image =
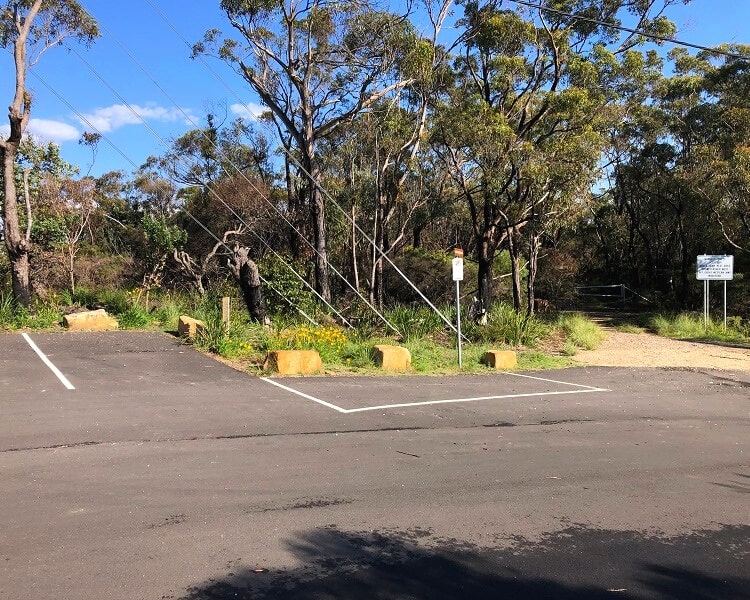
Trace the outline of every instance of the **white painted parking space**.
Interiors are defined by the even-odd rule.
[[[270,378],[260,378],[264,381],[281,389],[319,404],[343,414],[348,414],[435,405],[456,404],[518,398],[529,398],[591,393],[604,393],[612,391],[609,389],[511,372],[504,372],[502,376],[521,378],[531,382],[540,382],[546,385],[551,384],[560,389],[533,389],[529,391],[501,394],[493,394],[477,396],[453,398],[445,398],[408,402],[401,402],[351,408],[346,408],[276,381]]]

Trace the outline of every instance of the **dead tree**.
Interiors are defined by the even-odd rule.
[[[228,262],[229,267],[240,288],[245,303],[252,320],[258,323],[264,323],[266,314],[262,293],[260,276],[257,265],[250,257],[250,249],[234,244],[233,253]]]

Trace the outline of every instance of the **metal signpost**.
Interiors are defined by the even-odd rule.
[[[461,325],[460,292],[460,283],[463,279],[463,250],[460,248],[454,248],[454,257],[452,260],[452,277],[456,284],[456,304],[457,326],[457,335],[458,361],[459,367],[462,367]]]
[[[704,280],[704,325],[707,326],[709,321],[709,282],[713,280],[724,281],[724,300],[723,304],[724,314],[724,327],[726,330],[727,318],[727,286],[726,282],[733,279],[733,255],[699,255],[697,258],[697,269],[696,274],[697,280]]]

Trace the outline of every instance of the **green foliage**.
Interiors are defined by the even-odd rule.
[[[213,310],[206,314],[197,313],[196,317],[204,323],[204,326],[198,333],[195,340],[195,345],[209,352],[215,353],[224,356],[223,352],[227,351],[228,338],[226,328],[220,314],[217,310]]]
[[[368,370],[372,369],[372,358],[371,353],[374,342],[358,335],[357,337],[349,340],[342,348],[338,364],[345,367],[357,370]]]
[[[269,283],[263,287],[266,306],[269,313],[296,317],[299,315],[298,308],[308,314],[314,313],[318,306],[317,298],[307,285],[295,275],[294,271],[304,274],[307,270],[301,264],[283,260],[274,255],[267,255],[259,265],[260,275]]]
[[[132,298],[130,294],[123,290],[118,290],[104,289],[98,295],[98,303],[108,312],[112,314],[121,314],[127,311],[132,306]]]
[[[722,322],[711,320],[706,324],[702,315],[686,313],[681,313],[676,315],[656,315],[651,318],[649,325],[654,332],[661,336],[677,339],[689,339],[724,342],[736,342],[745,343],[750,342],[750,324],[737,316],[728,318],[726,330]]]
[[[180,303],[174,300],[168,298],[157,303],[157,308],[152,314],[153,319],[163,328],[170,331],[176,331],[180,315],[184,313],[180,304]]]
[[[116,315],[120,328],[125,329],[142,329],[151,325],[152,320],[149,314],[144,308],[138,305],[128,307],[124,312],[122,312]]]
[[[453,368],[453,364],[457,367],[457,354],[455,350],[444,346],[428,338],[411,338],[404,343],[411,353],[412,361],[412,369],[417,373],[435,373],[447,368]],[[467,363],[472,361],[467,359]]]
[[[566,339],[563,346],[561,350],[562,355],[570,357],[576,355],[579,349],[577,345],[570,339]]]
[[[76,306],[92,308],[98,304],[98,297],[97,293],[84,287],[78,286],[74,293],[68,289],[61,290],[57,299],[64,305],[71,306]]]
[[[629,323],[623,323],[615,326],[616,330],[623,333],[640,334],[645,332],[645,329],[641,326]]]
[[[553,356],[539,352],[518,352],[518,369],[523,370],[536,370],[557,369],[570,367],[572,363],[568,358],[564,357]]]
[[[348,335],[345,331],[335,326],[325,325],[316,326],[305,324],[278,330],[268,341],[268,350],[296,349],[301,350],[307,349],[317,350],[324,362],[339,362],[349,340]]]
[[[239,317],[232,317],[228,328],[222,320],[220,295],[208,294],[203,297],[197,298],[192,308],[184,307],[185,302],[178,303],[171,301],[173,305],[187,309],[181,313],[188,312],[205,323],[205,328],[200,332],[195,341],[196,346],[206,351],[214,353],[229,359],[243,359],[251,357],[259,360],[269,347],[270,333],[264,326],[256,323],[249,322],[245,316]]]
[[[57,304],[37,301],[29,308],[22,306],[15,306],[11,294],[0,293],[0,329],[11,329],[11,330],[28,328],[33,329],[50,329],[60,324],[62,320],[62,315]]]
[[[549,326],[536,316],[528,316],[524,313],[514,310],[511,305],[504,303],[498,303],[491,309],[485,326],[467,326],[467,333],[478,340],[491,343],[501,343],[513,346],[520,346],[535,347],[538,342],[549,334],[550,330]]]
[[[395,258],[394,262],[399,269],[406,274],[433,303],[440,306],[449,304],[455,300],[455,283],[451,278],[451,257],[445,251],[436,251],[424,248],[405,247]],[[388,264],[384,266],[389,281],[388,292],[392,302],[398,304],[415,304],[424,305],[423,301],[412,287],[399,276]],[[477,268],[475,264],[467,260],[464,264],[464,276],[466,281],[476,280]]]
[[[59,216],[51,215],[40,215],[32,221],[31,236],[34,243],[38,244],[45,249],[54,249],[60,247],[65,243],[67,236],[67,230],[65,220]]]
[[[572,352],[573,348],[582,348],[588,350],[594,350],[605,339],[606,335],[601,327],[580,313],[566,313],[559,316],[557,322],[557,326],[563,331],[566,336],[566,344],[563,352],[568,353]]]
[[[10,328],[14,318],[14,305],[12,295],[9,293],[0,293],[0,327],[6,329]]]
[[[400,305],[385,312],[384,315],[388,321],[396,327],[405,339],[425,337],[444,330],[446,325],[437,313],[427,306],[414,307]],[[443,310],[443,314],[450,314],[450,310]]]
[[[142,226],[149,251],[152,257],[160,257],[170,253],[173,249],[182,247],[187,239],[187,235],[185,231],[176,225],[170,225],[167,221],[166,217],[161,216],[144,215],[142,222]]]

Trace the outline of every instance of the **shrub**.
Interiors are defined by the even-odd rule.
[[[163,302],[160,302],[153,314],[154,319],[157,321],[162,328],[173,331],[177,329],[179,318],[183,311],[179,303],[173,300],[167,300]]]
[[[682,313],[675,316],[656,315],[652,317],[649,324],[653,331],[659,335],[679,339],[696,339],[735,342],[747,342],[749,330],[743,325],[741,317],[728,317],[726,330],[722,322],[710,321],[706,324],[702,315],[687,313]]]
[[[444,329],[445,324],[441,317],[429,307],[419,307],[399,306],[388,311],[384,315],[393,326],[396,327],[405,339],[428,336]]]
[[[35,305],[25,325],[27,327],[38,329],[46,329],[60,324],[62,320],[62,316],[57,306],[47,303],[37,302]]]
[[[124,312],[118,314],[117,317],[120,328],[125,329],[136,329],[148,327],[151,323],[151,318],[148,312],[139,305],[128,307]]]
[[[11,294],[0,293],[0,327],[7,328],[11,328],[14,317],[14,306],[12,296]]]
[[[568,342],[575,347],[582,348],[588,350],[593,350],[603,341],[606,336],[601,327],[580,313],[567,313],[559,316],[557,323],[559,328],[563,331],[566,336],[566,347]]]
[[[340,328],[328,325],[300,325],[294,327],[286,328],[279,331],[269,340],[269,349],[273,350],[290,349],[312,349],[318,351],[323,361],[330,361],[334,362],[339,360],[349,340],[347,334]]]
[[[313,313],[318,305],[317,298],[311,290],[295,275],[294,271],[299,272],[304,278],[306,269],[303,265],[295,263],[291,260],[285,261],[273,255],[267,255],[259,265],[260,275],[265,278],[268,284],[263,286],[266,309],[272,314],[297,316],[299,309],[308,314]]]
[[[128,292],[117,290],[104,289],[98,295],[98,303],[108,312],[114,314],[120,314],[125,312],[131,307],[131,301]]]
[[[505,303],[498,303],[489,312],[486,326],[470,327],[476,337],[481,341],[493,343],[504,343],[511,346],[522,346],[535,347],[538,342],[549,334],[549,328],[545,323],[535,316],[529,316],[516,310],[511,306]]]
[[[62,320],[62,316],[59,309],[55,304],[37,301],[33,305],[31,309],[21,306],[16,307],[10,294],[0,294],[0,327],[7,329],[34,328],[39,329],[47,329],[59,324]]]

